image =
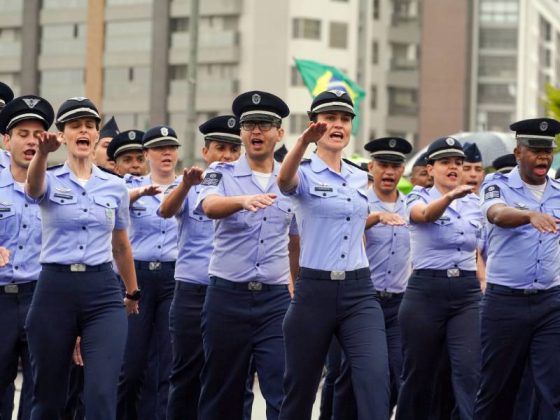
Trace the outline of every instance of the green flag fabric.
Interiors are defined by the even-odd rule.
[[[356,136],[359,126],[359,119],[360,115],[359,110],[360,104],[365,96],[364,90],[344,73],[335,67],[317,62],[308,60],[303,60],[295,59],[295,63],[305,84],[313,98],[323,91],[335,89],[346,91],[354,102],[354,107],[356,114],[353,123],[352,134]]]

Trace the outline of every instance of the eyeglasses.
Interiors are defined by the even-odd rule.
[[[271,122],[261,121],[245,121],[247,122],[242,122],[240,125],[243,130],[248,131],[253,131],[258,125],[259,130],[265,132],[271,130],[272,127],[277,127],[277,125]]]

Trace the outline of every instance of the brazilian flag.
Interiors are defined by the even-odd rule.
[[[313,98],[323,91],[330,90],[343,90],[348,93],[353,101],[356,114],[353,123],[352,134],[356,136],[359,125],[359,107],[361,102],[365,96],[364,90],[344,73],[335,67],[308,60],[301,60],[295,59],[295,63],[299,71],[306,86],[310,92]]]

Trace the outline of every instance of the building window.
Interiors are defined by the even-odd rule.
[[[293,114],[289,117],[290,119],[290,134],[300,134],[308,127],[309,121],[309,117],[305,114]]]
[[[418,93],[416,89],[404,88],[388,87],[389,101],[389,114],[396,115],[414,116],[417,115],[418,109]]]
[[[373,85],[370,88],[370,107],[373,111],[374,110],[377,108],[377,86]]]
[[[170,30],[172,33],[175,32],[188,32],[189,30],[189,18],[187,17],[183,17],[179,18],[172,18],[170,24]]]
[[[489,22],[494,23],[517,23],[518,19],[518,0],[482,0],[480,7],[480,20],[485,23]]]
[[[515,84],[502,83],[500,84],[480,84],[478,87],[478,100],[480,103],[501,104],[505,104],[510,105],[515,103]]]
[[[547,42],[552,40],[552,28],[550,22],[547,21],[544,17],[540,16],[539,28],[540,38],[545,41],[547,41]]]
[[[378,65],[379,55],[379,46],[378,42],[374,40],[372,43],[372,64],[376,65],[377,63]]]
[[[482,27],[480,30],[480,36],[479,38],[480,48],[489,49],[517,49],[517,36],[518,28],[496,27]]]
[[[295,65],[291,67],[291,86],[305,86],[305,84],[297,67]]]
[[[481,55],[479,62],[479,75],[485,77],[497,77],[516,78],[517,60],[515,56],[493,56]]]
[[[347,39],[348,25],[345,23],[335,22],[331,22],[330,25],[329,46],[332,48],[339,48],[343,49],[347,48]]]
[[[170,80],[186,80],[187,78],[187,65],[171,65],[170,68],[170,75],[169,73]]]
[[[300,18],[293,18],[293,38],[320,40],[321,36],[321,22],[320,20]]]
[[[372,13],[374,21],[375,20],[379,20],[380,16],[380,0],[373,0],[372,9]]]

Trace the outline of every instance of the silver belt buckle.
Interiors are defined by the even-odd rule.
[[[70,267],[70,271],[73,272],[85,272],[86,270],[86,265],[84,264],[71,264]]]
[[[250,281],[248,284],[248,290],[253,291],[261,291],[262,289],[262,283],[260,282],[254,281]]]
[[[451,269],[447,269],[447,277],[459,277],[460,275],[460,270],[457,268],[453,268]]]
[[[152,271],[159,270],[161,267],[161,263],[159,262],[149,262],[149,270]]]
[[[340,280],[345,280],[346,276],[346,275],[345,271],[331,271],[330,274],[330,279],[339,281]]]
[[[19,288],[17,284],[9,284],[4,286],[3,285],[4,291],[7,294],[16,294],[19,292]]]

